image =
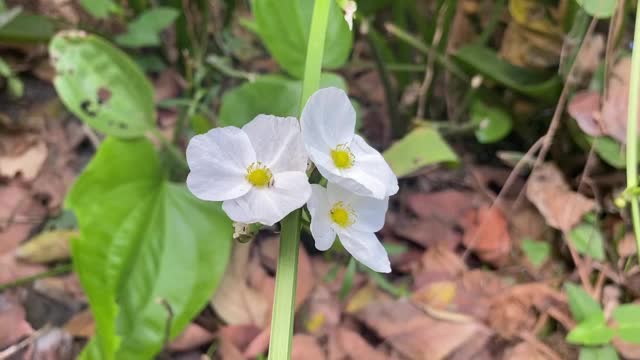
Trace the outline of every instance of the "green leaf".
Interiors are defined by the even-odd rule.
[[[581,322],[587,318],[598,313],[602,313],[602,309],[600,305],[579,286],[569,282],[566,282],[564,286],[566,293],[567,293],[569,306],[574,319],[578,322]]]
[[[15,14],[10,13],[6,19],[6,23],[0,27],[0,42],[23,43],[46,42],[54,35],[55,31],[54,23],[48,17],[33,14],[23,11]]]
[[[579,224],[570,231],[569,238],[575,246],[577,251],[582,254],[587,255],[597,260],[605,260],[604,247],[604,240],[599,228],[592,224],[582,222]]]
[[[510,115],[507,111],[499,107],[491,106],[478,99],[476,99],[472,102],[470,110],[471,122],[476,125],[475,136],[480,143],[491,143],[499,141],[508,135],[512,127],[512,120]]]
[[[93,16],[97,18],[105,18],[112,13],[122,13],[122,8],[111,0],[80,0],[81,6],[89,13]]]
[[[291,116],[298,117],[299,113],[298,104],[301,94],[302,85],[301,81],[294,80],[278,75],[266,75],[257,78],[255,81],[246,83],[225,93],[223,97],[219,117],[220,126],[227,126],[231,125],[240,127],[247,123],[260,114],[271,114],[279,116]],[[343,79],[338,75],[330,73],[322,73],[320,88],[333,86],[346,90],[346,85]]]
[[[310,29],[310,23],[314,1],[302,0],[260,0],[253,2],[253,10],[259,34],[269,51],[283,69],[295,77],[301,79],[303,75],[307,45]],[[323,66],[329,69],[334,69],[344,65],[349,55],[353,40],[353,36],[343,18],[342,13],[335,1],[331,1],[331,6],[324,47]]]
[[[8,10],[4,9],[0,9],[0,29],[17,17],[22,11],[22,7],[18,6],[17,6]]]
[[[458,158],[448,145],[436,130],[425,127],[420,127],[413,130],[403,138],[399,140],[384,152],[383,156],[390,165],[396,176],[401,177],[409,175],[425,166],[443,162],[452,163],[458,163]]]
[[[581,347],[579,355],[579,360],[619,360],[618,354],[614,348],[609,345],[604,346],[596,347]]]
[[[73,187],[67,199],[67,204],[77,215],[82,236],[72,243],[72,254],[75,267],[88,298],[97,326],[97,345],[90,346],[84,356],[89,359],[97,346],[103,359],[148,359],[161,350],[169,312],[158,302],[161,298],[170,305],[173,315],[170,331],[170,338],[176,337],[209,300],[223,273],[230,253],[232,230],[231,223],[217,204],[203,202],[193,197],[184,186],[168,182],[163,179],[158,157],[148,139],[122,140],[106,138],[96,155]]]
[[[140,137],[155,124],[155,110],[152,86],[136,64],[119,49],[97,36],[77,31],[67,31],[57,34],[51,42],[49,48],[56,72],[54,84],[60,98],[70,111],[94,128],[109,135],[125,138]]]
[[[161,44],[160,40],[159,33],[170,25],[175,21],[179,14],[178,10],[168,7],[157,7],[148,10],[141,14],[128,25],[127,32],[116,37],[115,39],[116,43],[122,46],[134,48],[149,46],[157,46]]]
[[[588,317],[571,330],[567,336],[567,340],[569,343],[583,345],[605,345],[609,343],[614,336],[614,330],[608,327],[607,326],[603,313],[599,312]]]
[[[540,241],[536,241],[531,239],[523,239],[522,244],[522,249],[525,254],[530,262],[536,267],[538,267],[545,263],[549,256],[551,249],[550,245],[548,243]]]
[[[593,138],[593,144],[595,152],[606,162],[610,165],[618,169],[624,169],[626,166],[626,155],[623,146],[612,138],[605,136],[601,137]]]
[[[615,11],[616,7],[616,0],[576,0],[578,4],[582,7],[584,11],[593,16],[599,18],[608,18],[612,16]]]
[[[558,76],[540,72],[535,70],[515,66],[498,57],[496,52],[483,46],[477,45],[468,45],[460,48],[454,56],[459,62],[486,77],[496,82],[513,90],[536,99],[549,103],[555,102],[559,95],[562,86],[562,82]]]
[[[612,315],[617,323],[617,336],[628,343],[640,344],[640,305],[636,304],[625,304],[620,306],[619,306],[613,311]]]

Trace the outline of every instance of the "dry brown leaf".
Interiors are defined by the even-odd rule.
[[[263,294],[254,288],[248,286],[248,267],[251,244],[243,244],[235,243],[229,263],[219,287],[211,301],[211,304],[220,317],[228,324],[233,325],[252,324],[262,327],[266,325],[269,317],[270,299],[263,296]]]
[[[374,330],[378,335],[385,340],[397,351],[410,359],[417,360],[422,360],[426,359],[435,360],[443,359],[463,344],[479,334],[489,331],[483,326],[475,322],[455,322],[439,320],[430,317],[409,302],[398,300],[371,304],[357,314],[358,319]]]
[[[587,198],[582,194],[572,191],[569,186],[565,181],[561,172],[555,165],[548,163],[541,165],[531,174],[526,192],[527,197],[536,207],[545,219],[548,225],[564,232],[568,231],[580,222],[581,218],[588,212],[594,210],[596,203],[592,200]]]
[[[455,283],[450,281],[436,281],[414,293],[411,297],[413,301],[430,306],[435,308],[442,309],[448,308],[456,297],[457,287]]]
[[[309,335],[303,334],[297,334],[293,336],[292,343],[292,349],[291,360],[322,360],[326,359],[325,353],[319,345],[314,337]]]
[[[573,96],[568,105],[568,113],[573,117],[580,128],[583,132],[591,136],[602,136],[603,134],[600,124],[601,113],[600,112],[600,94],[595,91],[582,91]]]
[[[195,349],[212,341],[216,337],[213,333],[202,327],[194,323],[191,323],[185,328],[181,334],[177,337],[168,345],[168,349],[173,352],[180,352]]]
[[[95,322],[91,313],[89,309],[77,313],[64,325],[64,329],[70,334],[75,337],[86,338],[92,337],[95,333]]]
[[[68,306],[71,309],[78,309],[86,305],[87,301],[76,273],[72,273],[64,276],[49,277],[36,280],[33,284],[33,289],[37,292]]]
[[[334,327],[339,324],[341,316],[341,305],[337,296],[331,292],[325,284],[319,284],[310,295],[308,303],[308,310],[305,319],[305,327],[308,332],[317,336],[324,335]]]
[[[16,297],[7,293],[0,294],[0,324],[3,324],[0,327],[0,350],[15,343],[25,336],[31,335],[34,331],[30,324],[25,319],[26,314],[24,309]]]
[[[407,207],[417,216],[422,219],[436,219],[451,224],[455,224],[466,211],[474,207],[472,199],[474,198],[473,193],[454,190],[447,190],[443,191],[430,193],[412,193],[407,198]]]
[[[511,238],[508,229],[506,220],[501,210],[497,207],[484,206],[476,210],[470,210],[465,216],[465,230],[463,242],[468,248],[472,250],[483,260],[498,266],[505,264],[508,260],[511,248]]]
[[[29,264],[18,262],[12,254],[8,253],[9,254],[0,255],[0,284],[11,282],[21,278],[34,275],[42,272],[46,270],[45,266],[34,264]]]
[[[620,241],[617,246],[618,255],[621,257],[629,257],[633,256],[637,254],[637,246],[636,242],[635,237],[632,233],[627,233]]]
[[[73,342],[72,336],[63,329],[54,328],[47,331],[40,336],[36,337],[34,341],[24,356],[24,359],[45,360],[51,360],[68,359],[72,358]]]
[[[6,155],[0,156],[0,177],[14,178],[19,175],[25,180],[30,181],[36,178],[46,159],[48,151],[45,142],[39,141],[20,154],[14,155]]]
[[[361,335],[354,331],[345,327],[338,327],[332,331],[329,338],[328,353],[329,353],[328,360],[358,360],[362,359],[371,360],[384,360],[388,359],[387,355],[371,346]]]
[[[608,83],[607,97],[603,102],[602,109],[601,126],[605,134],[609,135],[623,144],[626,143],[626,131],[628,106],[629,88],[631,61],[631,57],[623,57],[612,67]]]
[[[70,256],[69,244],[71,239],[79,235],[78,230],[53,230],[38,234],[38,235],[22,245],[17,249],[15,254],[18,259],[22,261],[34,263],[46,263],[68,259]]]
[[[538,351],[536,347],[526,342],[520,342],[505,353],[503,360],[521,360],[525,359],[530,360],[550,360],[546,355]]]

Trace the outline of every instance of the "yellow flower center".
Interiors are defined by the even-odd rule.
[[[266,166],[259,162],[257,162],[250,165],[247,169],[247,173],[246,178],[248,182],[257,187],[263,187],[270,186],[272,182],[273,177],[271,172]]]
[[[331,157],[333,161],[335,166],[339,169],[347,169],[352,167],[354,163],[355,158],[348,146],[344,145],[339,145],[331,151]]]
[[[344,228],[352,225],[355,221],[355,215],[352,210],[347,207],[344,203],[340,201],[334,204],[330,211],[330,216],[333,222],[340,226]]]

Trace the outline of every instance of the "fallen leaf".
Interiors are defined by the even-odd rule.
[[[54,230],[41,233],[32,239],[20,246],[16,251],[15,255],[19,260],[34,263],[48,263],[68,259],[70,256],[69,244],[71,239],[79,235],[78,230]]]
[[[631,57],[622,57],[612,68],[607,86],[607,97],[603,100],[601,124],[604,133],[624,144],[626,143],[626,132],[628,105],[631,62]]]
[[[532,345],[526,342],[521,342],[507,350],[503,358],[505,360],[520,360],[524,359],[531,360],[550,360],[547,356],[540,352]]]
[[[181,334],[177,337],[168,345],[168,349],[173,352],[180,352],[195,349],[212,341],[216,337],[213,333],[194,323],[191,323],[185,328]]]
[[[328,287],[324,284],[319,284],[313,291],[309,298],[305,320],[305,326],[308,332],[316,336],[320,336],[325,334],[340,323],[341,315],[341,306],[337,295],[330,291]]]
[[[64,359],[68,359],[72,358],[73,342],[72,336],[64,330],[59,328],[52,328],[40,336],[36,337],[29,349],[24,355],[24,359],[53,360]]]
[[[30,181],[35,179],[46,160],[48,151],[45,142],[39,141],[25,151],[17,155],[0,156],[0,176],[9,178],[13,178],[19,175],[25,180]]]
[[[412,193],[407,198],[407,207],[417,216],[422,219],[435,219],[452,224],[457,222],[464,213],[474,206],[473,201],[473,193],[454,190],[446,190],[444,191],[429,193]]]
[[[526,192],[527,197],[536,207],[545,219],[548,225],[564,232],[570,231],[581,219],[587,212],[592,211],[595,207],[595,202],[581,194],[571,190],[569,186],[565,181],[561,172],[555,165],[549,163],[540,165],[531,175]]]
[[[456,296],[456,289],[457,287],[455,283],[450,281],[436,281],[414,293],[411,298],[413,301],[428,305],[428,306],[440,309],[444,309],[450,306]]]
[[[26,314],[24,309],[16,297],[7,293],[0,294],[0,324],[4,324],[4,326],[0,326],[0,350],[15,343],[24,337],[32,334],[34,331],[30,324],[25,319]],[[9,324],[12,326],[7,326]]]
[[[64,276],[48,277],[36,280],[33,284],[33,289],[37,292],[66,306],[71,309],[79,309],[87,304],[87,300],[81,286],[78,278],[75,272]]]
[[[68,333],[74,337],[85,338],[89,338],[95,335],[95,321],[89,309],[87,309],[75,314],[63,327]]]
[[[232,325],[253,324],[262,327],[266,325],[268,320],[270,308],[270,299],[264,297],[260,291],[248,286],[248,267],[251,244],[243,244],[235,243],[233,250],[227,269],[219,286],[211,302],[212,307],[225,322]]]
[[[483,260],[498,266],[503,265],[508,261],[511,248],[511,238],[508,229],[506,220],[501,210],[497,207],[482,206],[481,208],[468,211],[463,222],[465,229],[463,242],[468,248],[472,250]]]
[[[17,262],[13,254],[8,253],[0,256],[0,284],[8,283],[24,277],[35,275],[46,270],[46,267],[36,264],[29,264]]]
[[[632,233],[627,233],[619,242],[617,246],[617,252],[620,257],[629,257],[633,256],[637,254],[637,245],[635,237]]]
[[[438,320],[430,317],[409,302],[401,300],[375,303],[368,306],[355,316],[363,322],[400,353],[410,359],[420,360],[425,359],[436,360],[443,359],[463,344],[479,334],[488,331],[483,325],[475,322],[454,322]]]
[[[338,327],[332,331],[329,338],[328,351],[329,355],[327,360],[357,360],[361,359],[372,360],[384,360],[388,359],[386,354],[374,348],[358,333],[345,327]]]
[[[580,92],[573,96],[568,105],[568,112],[573,117],[580,128],[583,132],[591,136],[597,137],[604,135],[600,125],[600,120],[601,116],[600,109],[600,95],[598,92],[589,90]]]
[[[292,339],[292,349],[291,360],[322,360],[326,359],[324,352],[317,342],[313,336],[302,334],[295,334]]]

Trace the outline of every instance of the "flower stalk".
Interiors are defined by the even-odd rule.
[[[631,76],[629,92],[628,111],[626,161],[627,189],[632,189],[638,187],[638,172],[637,168],[638,164],[638,133],[637,121],[638,117],[638,98],[640,94],[640,52],[639,48],[640,34],[640,12],[636,11],[635,29],[634,36],[634,45],[632,55]],[[640,207],[637,196],[632,196],[630,200],[631,204],[631,217],[635,236],[638,247],[638,255],[640,261]]]
[[[298,253],[300,237],[301,221],[301,210],[297,209],[282,220],[279,254],[276,275],[275,293],[272,317],[270,342],[268,360],[286,360],[291,358],[291,349],[294,319],[297,276]],[[329,12],[332,0],[316,0],[314,6],[309,37],[307,45],[307,50],[300,107],[301,110],[306,103],[307,99],[319,88],[323,55]]]

